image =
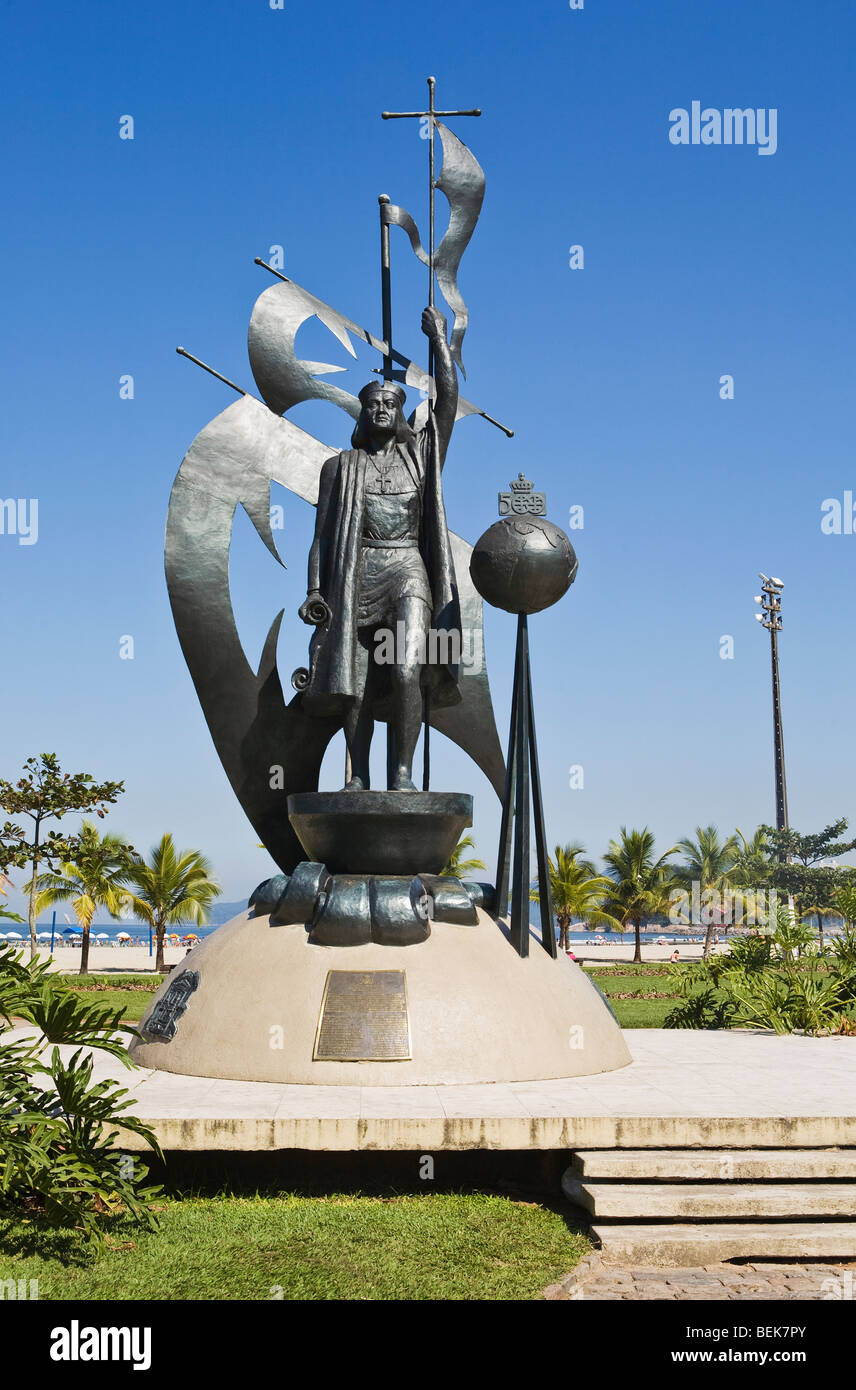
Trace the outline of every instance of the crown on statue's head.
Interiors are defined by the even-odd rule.
[[[358,394],[358,399],[363,406],[367,405],[368,400],[375,396],[385,394],[392,394],[396,396],[400,406],[404,407],[407,397],[405,389],[398,382],[382,379],[377,379],[368,383]]]
[[[524,473],[520,472],[516,480],[511,481],[510,486],[513,492],[528,492],[532,490],[533,486],[532,482],[524,477]]]

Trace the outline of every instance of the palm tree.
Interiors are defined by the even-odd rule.
[[[730,882],[745,897],[743,890],[750,890],[757,906],[758,895],[776,892],[771,888],[775,862],[763,828],[756,829],[751,838],[747,838],[738,826],[735,838],[739,842],[737,856],[729,876]],[[770,905],[767,916],[771,926],[775,925],[775,915]],[[745,902],[739,920],[745,920]]]
[[[57,903],[70,901],[83,933],[79,974],[87,974],[91,927],[96,911],[103,907],[116,919],[124,906],[123,882],[133,860],[133,848],[108,832],[102,837],[94,824],[84,820],[73,860],[61,861],[58,870],[39,874],[35,880],[36,897],[35,910],[36,914]],[[32,878],[25,888],[29,889],[33,882]]]
[[[570,945],[569,934],[572,921],[578,921],[591,925],[602,925],[610,929],[623,930],[622,924],[603,909],[603,898],[611,886],[611,880],[597,874],[595,864],[584,857],[584,847],[576,842],[554,847],[555,861],[547,857],[553,909],[559,929],[559,947],[566,952]],[[541,901],[537,884],[529,894],[532,901]]]
[[[484,862],[476,858],[467,859],[463,857],[466,850],[475,848],[474,839],[469,835],[464,835],[459,840],[452,852],[448,861],[441,872],[442,876],[448,876],[460,879],[474,872],[487,869]]]
[[[749,840],[738,827],[734,839],[739,842],[733,872],[731,876],[734,882],[746,887],[764,887],[771,882],[775,862],[763,828],[757,829]]]
[[[647,828],[628,831],[622,826],[619,841],[611,841],[604,859],[610,887],[602,908],[625,926],[632,924],[635,930],[634,963],[642,963],[640,926],[647,917],[669,913],[670,891],[674,880],[671,866],[666,861],[677,851],[675,846],[656,859],[654,834]]]
[[[731,892],[736,885],[733,873],[740,854],[740,846],[735,835],[729,836],[725,841],[721,841],[716,826],[696,827],[694,839],[686,838],[679,840],[677,848],[684,856],[684,862],[675,869],[675,879],[686,889],[690,889],[697,883],[701,894],[723,894]],[[707,959],[710,953],[715,923],[712,908],[706,928],[703,959]]]
[[[212,880],[210,864],[200,852],[195,850],[177,851],[171,834],[167,833],[151,851],[149,862],[137,857],[126,875],[126,882],[138,891],[128,891],[127,899],[136,916],[147,923],[155,932],[157,945],[156,971],[164,972],[164,939],[166,926],[184,924],[204,925],[212,902],[221,892],[220,886]]]

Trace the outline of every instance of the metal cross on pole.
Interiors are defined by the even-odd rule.
[[[382,119],[428,119],[429,175],[429,306],[434,307],[434,261],[435,239],[435,122],[437,118],[466,116],[471,117],[481,116],[482,112],[477,108],[466,110],[437,110],[435,106],[436,78],[430,75],[427,80],[429,92],[429,107],[427,111],[390,112],[386,111],[382,112]],[[433,375],[432,355],[429,347],[429,375]]]

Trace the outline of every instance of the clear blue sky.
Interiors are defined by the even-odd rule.
[[[487,173],[485,210],[460,272],[470,311],[467,393],[516,428],[512,443],[478,419],[459,424],[444,477],[450,524],[472,540],[496,517],[496,494],[522,468],[547,492],[551,518],[564,525],[572,503],[585,506],[578,583],[559,607],[531,621],[536,708],[551,842],[580,839],[597,855],[621,825],[650,824],[663,848],[701,822],[746,829],[774,816],[768,639],[752,618],[759,568],[786,580],[782,672],[791,822],[808,831],[843,813],[855,821],[852,604],[856,535],[822,535],[821,501],[856,489],[852,436],[853,310],[852,11],[828,0],[723,0],[709,7],[683,0],[589,0],[576,12],[564,0],[393,6],[228,0],[74,7],[13,1],[3,11],[4,214],[0,227],[4,312],[1,498],[39,498],[39,542],[1,535],[3,690],[1,776],[14,777],[26,755],[54,749],[66,768],[126,780],[127,793],[106,823],[145,850],[164,830],[209,854],[228,898],[240,898],[271,869],[219,766],[177,644],[162,576],[163,527],[172,480],[191,439],[233,396],[173,353],[179,342],[250,387],[245,334],[254,298],[270,281],[251,261],[282,243],[289,274],[343,311],[379,330],[376,194],[386,191],[425,224],[425,148],[414,123],[382,123],[380,110],[422,105],[427,73],[437,73],[439,103],[483,107],[483,118],[456,123]],[[239,524],[232,575],[241,631],[252,660],[277,608],[288,610],[281,649],[286,673],[305,658],[306,630],[295,618],[303,589],[311,510],[286,496],[285,576]],[[692,104],[777,109],[779,148],[671,145],[668,112]],[[492,865],[499,809],[480,773],[436,739],[433,786],[476,793],[476,843]],[[400,347],[419,353],[424,278],[396,231],[396,331]],[[487,647],[503,741],[508,714],[513,618],[489,615]],[[342,448],[349,428],[337,410],[300,408],[294,419]],[[321,328],[298,341],[308,357],[347,361]],[[568,268],[570,244],[584,245],[585,269]],[[119,400],[119,377],[134,375],[135,400]],[[568,789],[569,765],[583,765],[584,790]],[[135,140],[119,140],[119,118],[134,116]],[[135,637],[135,660],[118,659],[122,635]],[[719,399],[721,375],[734,376],[734,400]],[[722,636],[734,637],[734,660],[719,658]]]

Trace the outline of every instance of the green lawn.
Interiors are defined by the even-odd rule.
[[[608,997],[623,1027],[662,1027],[664,1018],[679,997],[671,992],[671,984],[666,966],[659,962],[633,966],[586,968],[586,974],[591,976]],[[63,977],[62,984],[77,991],[88,994],[99,1003],[106,1003],[115,1008],[123,1007],[128,1022],[139,1022],[163,977],[148,975],[94,976],[84,977]],[[647,999],[638,997],[646,993],[669,994],[668,998]],[[635,995],[635,998],[617,998],[619,994]]]
[[[669,998],[652,1000],[638,999],[609,999],[622,1028],[663,1028],[666,1016],[678,1000]]]
[[[0,1268],[4,1278],[38,1279],[40,1299],[287,1300],[524,1300],[537,1298],[543,1288],[569,1272],[591,1248],[589,1241],[557,1209],[495,1195],[423,1193],[382,1197],[347,1194],[325,1196],[183,1197],[165,1199],[159,1212],[160,1230],[152,1233],[124,1224],[111,1232],[112,1249],[88,1262],[74,1236],[0,1219]]]
[[[631,973],[623,971],[594,977],[599,987],[609,994],[634,992],[639,993],[665,993],[672,994],[674,990],[672,982],[668,976],[649,973]]]
[[[665,1018],[680,997],[673,989],[668,966],[661,961],[642,964],[585,968],[586,972],[607,996],[622,1027],[631,1028],[658,1028],[663,1026]],[[645,998],[646,994],[663,995],[667,997]]]
[[[61,984],[77,993],[87,995],[95,1004],[105,1004],[114,1009],[124,1008],[127,1020],[132,1023],[140,1021],[154,993],[166,977],[158,975],[129,975],[61,976]]]

